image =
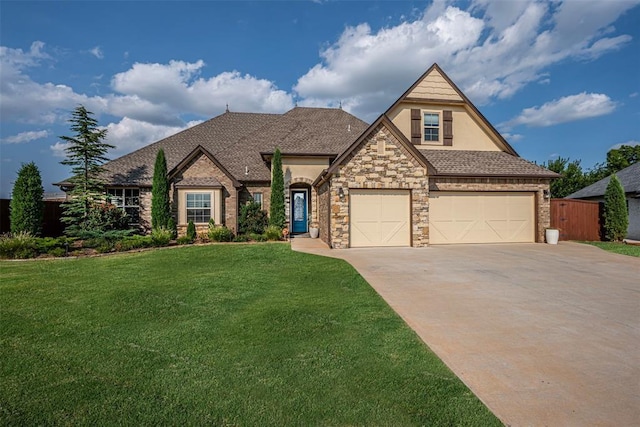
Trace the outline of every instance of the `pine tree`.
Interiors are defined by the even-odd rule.
[[[44,190],[42,185],[42,181],[39,169],[34,162],[30,162],[21,166],[15,183],[13,188],[10,206],[10,228],[12,233],[28,232],[33,235],[37,235],[41,232],[44,210],[43,196]]]
[[[629,221],[625,195],[624,190],[616,174],[612,175],[609,183],[605,191],[604,214],[604,221],[605,237],[611,241],[619,241],[623,240],[626,234]]]
[[[281,229],[284,227],[286,219],[285,215],[284,192],[284,177],[282,167],[281,152],[277,148],[272,159],[272,174],[271,189],[270,208],[269,225],[276,226]]]
[[[64,232],[69,235],[79,235],[89,229],[88,221],[91,208],[104,200],[104,184],[101,178],[103,171],[103,164],[108,160],[106,156],[107,150],[115,147],[102,141],[107,135],[106,129],[99,129],[97,120],[93,118],[93,114],[81,105],[74,110],[69,121],[71,124],[70,129],[76,133],[72,136],[64,136],[60,137],[67,145],[66,152],[67,158],[61,163],[72,167],[71,189],[68,193],[68,201],[63,204],[63,215],[61,219],[67,226]]]
[[[152,204],[151,208],[152,224],[152,229],[161,228],[169,228],[169,220],[171,217],[171,212],[169,196],[169,184],[167,178],[167,166],[164,152],[161,148],[157,154],[154,170],[152,189]]]

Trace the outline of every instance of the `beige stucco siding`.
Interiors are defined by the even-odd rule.
[[[407,96],[410,98],[435,99],[458,100],[463,100],[455,90],[438,71],[434,69],[431,73],[424,78]]]
[[[402,103],[389,113],[389,117],[408,140],[411,140],[411,109],[420,109],[424,112],[437,112],[441,113],[444,110],[451,110],[453,115],[453,146],[442,146],[442,119],[441,117],[440,136],[440,143],[424,143],[416,147],[422,149],[438,149],[461,150],[490,151],[500,151],[501,143],[463,106],[454,105]]]
[[[282,157],[282,167],[284,175],[285,187],[288,187],[291,183],[300,182],[313,182],[321,173],[325,169],[329,166],[329,157]]]

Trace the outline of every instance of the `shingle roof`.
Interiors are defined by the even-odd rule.
[[[431,165],[436,169],[436,175],[469,176],[500,176],[554,178],[559,175],[524,159],[502,151],[468,151],[446,150],[430,150],[424,149],[420,151]]]
[[[615,174],[620,181],[624,189],[625,193],[634,193],[640,197],[640,161],[620,171]],[[587,198],[603,196],[612,176],[609,176],[593,184],[567,196],[567,198]]]
[[[238,113],[228,112],[116,159],[105,164],[106,173],[105,181],[112,185],[151,186],[154,162],[159,148],[164,150],[169,172],[174,168],[199,145],[214,157],[237,181],[270,181],[270,171],[260,156],[260,152],[273,152],[277,148],[288,153],[323,154],[340,154],[368,125],[349,113],[339,109],[297,107],[284,114]]]
[[[174,185],[179,188],[182,187],[208,187],[215,188],[222,187],[222,184],[216,178],[212,177],[190,177],[180,180]]]

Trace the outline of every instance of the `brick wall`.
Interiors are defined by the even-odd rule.
[[[536,218],[536,242],[545,242],[544,234],[546,228],[550,227],[551,220],[550,211],[550,200],[544,198],[544,190],[549,190],[549,179],[515,178],[457,178],[453,177],[447,178],[439,177],[435,177],[430,179],[429,185],[430,191],[501,191],[524,192],[535,192]]]
[[[330,192],[329,198],[331,205],[329,236],[330,245],[334,248],[349,248],[349,189],[411,189],[412,213],[411,235],[412,246],[419,247],[428,245],[428,214],[429,190],[426,170],[413,156],[384,126],[380,125],[351,155],[331,178]],[[341,187],[345,196],[340,197],[339,191]]]

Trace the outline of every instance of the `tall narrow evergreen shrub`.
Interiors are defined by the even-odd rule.
[[[167,166],[164,152],[161,148],[157,154],[154,167],[154,171],[152,187],[152,204],[151,208],[152,226],[153,229],[160,228],[169,228],[171,215],[169,195],[169,184],[167,178]]]
[[[42,185],[42,181],[39,169],[34,162],[30,162],[21,166],[15,183],[13,188],[10,206],[10,229],[13,234],[27,232],[33,235],[41,233],[44,209],[43,196],[44,190]]]
[[[269,225],[275,226],[280,228],[284,227],[286,220],[285,214],[284,191],[284,177],[282,167],[281,153],[279,149],[276,149],[272,161],[272,176],[271,189],[270,208]]]
[[[612,175],[609,183],[605,191],[604,214],[604,226],[606,239],[612,241],[620,241],[625,238],[629,222],[626,200],[624,189],[616,175]]]

